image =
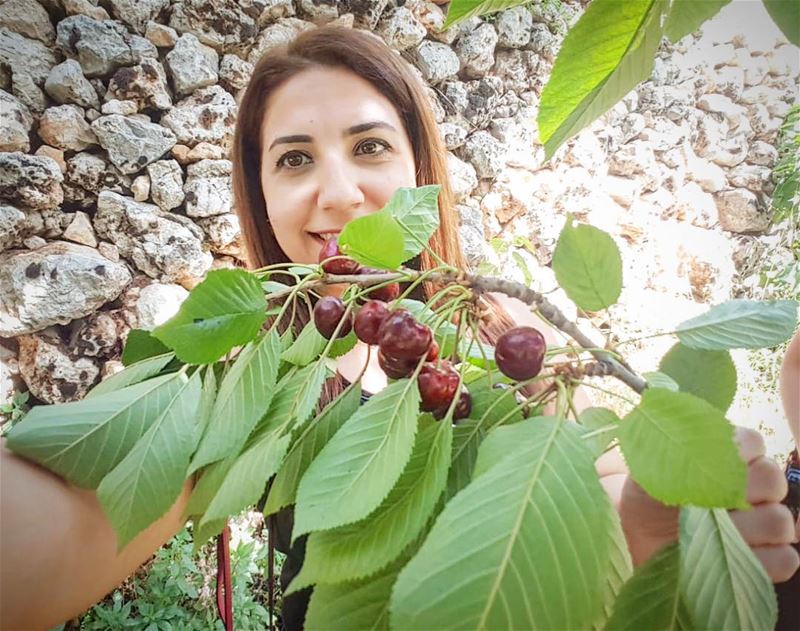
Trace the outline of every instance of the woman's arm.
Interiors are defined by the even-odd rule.
[[[800,448],[800,331],[798,331],[790,343],[783,360],[780,378],[780,388],[785,414],[796,445]]]
[[[117,555],[115,533],[99,504],[95,492],[74,487],[53,473],[8,451],[4,439],[0,439],[0,629],[6,631],[47,629],[81,614],[121,583],[184,526],[183,514],[191,488],[191,481],[187,481],[179,498],[164,516],[141,533]]]

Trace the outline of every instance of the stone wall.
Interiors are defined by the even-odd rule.
[[[565,32],[581,13],[581,3],[549,0],[515,8],[438,33],[447,6],[419,0],[40,0],[6,0],[0,7],[0,319],[3,399],[20,387],[46,403],[79,399],[100,378],[117,369],[120,348],[131,327],[151,328],[169,317],[191,289],[211,267],[235,265],[240,255],[237,220],[231,209],[229,150],[239,96],[259,55],[306,29],[331,21],[376,33],[405,58],[425,82],[448,152],[465,249],[473,265],[524,279],[515,261],[522,258],[537,288],[550,292],[556,286],[548,262],[567,211],[611,233],[623,251],[627,289],[607,317],[578,317],[583,329],[612,327],[626,337],[663,329],[732,296],[751,296],[755,285],[739,270],[757,270],[763,252],[777,261],[787,260],[786,226],[772,226],[768,212],[777,130],[797,95],[798,51],[767,26],[752,35],[759,3],[740,2],[725,11],[742,13],[744,33],[717,31],[713,25],[660,52],[651,78],[545,163],[534,122],[540,95]],[[650,370],[664,348],[660,341],[629,346],[635,366]],[[752,401],[740,400],[734,415],[754,426]],[[553,300],[570,310],[563,294],[555,290]]]

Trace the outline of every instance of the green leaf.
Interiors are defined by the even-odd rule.
[[[151,335],[149,331],[141,329],[132,329],[128,334],[123,352],[121,358],[123,365],[127,366],[151,357],[167,353],[171,350],[157,339]]]
[[[63,477],[73,484],[82,488],[95,489],[106,475],[118,465],[170,403],[182,385],[182,378],[177,372],[153,378],[126,388],[88,399],[64,404],[35,407],[6,434],[8,449],[39,464]]]
[[[681,587],[690,615],[697,629],[721,629],[742,630],[775,628],[777,617],[777,604],[774,588],[762,563],[743,539],[727,511],[720,509],[705,509],[694,507],[683,507],[680,513]]]
[[[276,387],[276,394],[269,409],[258,425],[258,429],[270,428],[278,430],[283,433],[290,433],[297,432],[305,423],[314,410],[320,398],[324,381],[326,377],[327,369],[324,362],[318,362],[293,371],[284,376]]]
[[[355,523],[330,530],[310,533],[306,546],[306,553],[302,568],[289,587],[287,594],[314,583],[335,583],[363,578],[379,571],[397,558],[409,544],[415,540],[424,527],[445,487],[451,454],[452,428],[451,423],[430,421],[426,427],[420,427],[411,456],[395,486],[377,509],[366,518]],[[422,419],[430,418],[423,414]]]
[[[173,352],[147,358],[131,364],[121,371],[105,379],[89,391],[85,398],[89,399],[104,394],[144,381],[160,373],[174,357]]]
[[[773,20],[791,44],[800,47],[800,4],[795,0],[763,0],[764,5]]]
[[[583,224],[573,225],[573,220],[569,215],[560,235],[553,256],[552,266],[559,284],[578,307],[588,311],[597,311],[615,303],[620,296],[622,285],[622,260],[618,249],[612,238],[604,232],[591,226]]]
[[[283,507],[294,503],[297,488],[302,477],[309,465],[316,457],[325,445],[344,423],[348,419],[354,414],[360,404],[361,392],[360,384],[351,385],[344,393],[329,403],[317,418],[305,428],[291,446],[284,461],[273,482],[263,511],[265,516],[275,513]]]
[[[448,475],[448,480],[446,497],[448,501],[461,490],[468,485],[471,479],[478,453],[478,448],[485,438],[486,431],[480,427],[480,419],[463,419],[453,428],[452,463]]]
[[[610,538],[597,536],[611,528],[608,497],[598,481],[591,454],[582,442],[574,425],[543,418],[521,422],[529,432],[514,453],[478,477],[446,505],[418,553],[401,572],[394,587],[390,609],[392,627],[405,630],[420,629],[577,629],[589,626],[601,610],[609,562]]]
[[[696,0],[672,0],[672,4],[669,10],[666,23],[664,28],[665,34],[674,44],[687,35],[695,32],[703,23],[712,18],[725,6],[732,0],[704,0],[700,3]]]
[[[401,227],[388,211],[384,209],[352,220],[345,225],[338,239],[340,251],[365,265],[381,269],[397,269],[404,260],[404,243],[405,235]]]
[[[204,468],[190,495],[188,503],[183,515],[184,519],[189,517],[198,518],[204,514],[220,487],[230,469],[234,463],[237,456],[232,456],[224,460],[218,461]]]
[[[217,394],[217,383],[216,372],[213,365],[205,369],[203,380],[202,392],[198,409],[198,416],[196,426],[196,435],[193,447],[193,454],[199,443],[204,435],[213,415],[214,404]]]
[[[645,390],[639,405],[623,418],[618,432],[620,445],[633,478],[653,497],[667,504],[693,504],[699,506],[747,509],[749,505],[745,500],[746,478],[746,465],[740,457],[733,438],[734,430],[721,411],[692,394],[656,388]],[[679,471],[681,475],[664,475],[669,471]]]
[[[113,526],[117,536],[117,553],[139,533],[167,512],[181,493],[186,477],[195,434],[195,417],[201,393],[201,380],[198,372],[191,379],[179,378],[184,382],[138,442],[116,467],[104,477],[97,489],[98,500]]]
[[[653,60],[662,36],[661,19],[669,4],[667,0],[594,0],[564,39],[549,80],[543,90],[537,119],[540,137],[545,146],[546,159],[552,157],[558,147],[610,109],[632,89],[651,75]]]
[[[449,5],[446,20],[442,27],[442,31],[447,29],[474,16],[479,16],[507,9],[516,6],[529,3],[531,0],[453,0]]]
[[[641,373],[647,382],[649,388],[662,388],[677,392],[680,388],[677,382],[671,377],[663,372],[655,371]]]
[[[797,300],[758,301],[735,299],[713,307],[707,312],[680,324],[675,332],[683,344],[691,348],[701,350],[724,350],[736,348],[756,348],[773,347],[785,341],[793,334],[797,321]]]
[[[258,333],[266,317],[266,302],[258,277],[242,269],[217,269],[209,272],[204,280],[193,289],[174,317],[153,330],[153,335],[173,350],[182,362],[198,364],[214,362],[235,347],[251,341]]]
[[[694,629],[679,586],[680,564],[680,554],[679,547],[677,543],[666,547],[637,569],[633,577],[624,585],[614,606],[614,613],[604,629],[607,631],[621,631],[662,630],[687,631]]]
[[[414,441],[420,399],[416,380],[402,379],[391,384],[368,400],[341,428],[326,445],[309,467],[300,483],[297,494],[293,539],[310,531],[335,528],[364,518],[376,508],[394,486],[410,457]]]
[[[514,251],[512,253],[512,257],[517,267],[523,275],[523,280],[525,285],[529,287],[533,284],[533,277],[528,265],[523,258],[518,252]]]
[[[238,453],[258,421],[269,408],[275,389],[280,351],[280,339],[275,330],[246,346],[236,358],[232,366],[223,379],[216,397],[210,419],[192,462],[190,473],[207,464]]]
[[[201,528],[208,523],[226,519],[239,513],[247,507],[256,503],[263,494],[268,480],[273,476],[279,467],[289,445],[290,436],[278,436],[276,432],[266,432],[257,439],[237,457],[209,505],[200,523]]]
[[[606,408],[598,407],[591,407],[580,411],[579,420],[583,439],[596,458],[603,454],[612,440],[616,437],[620,420],[614,412]],[[586,434],[592,434],[587,439]]]
[[[415,188],[402,187],[397,190],[387,204],[385,208],[398,223],[403,231],[404,235],[404,242],[403,261],[409,260],[422,252],[433,234],[439,226],[439,214],[438,197],[441,189],[441,185],[428,185]]]
[[[325,348],[329,340],[321,335],[312,320],[304,326],[296,341],[283,351],[280,359],[298,366],[305,366],[318,358]],[[336,358],[352,350],[358,339],[352,330],[348,335],[343,338],[335,340],[331,347],[329,357]]]
[[[678,341],[662,359],[659,366],[660,371],[672,377],[679,386],[681,391],[688,392],[705,400],[725,413],[734,399],[737,386],[737,375],[735,366],[728,351],[708,351],[691,349]]]
[[[623,586],[633,573],[632,559],[629,552],[626,538],[621,525],[619,514],[614,506],[608,503],[605,508],[608,520],[610,525],[606,532],[610,541],[610,552],[603,592],[603,606],[592,624],[593,631],[601,631],[612,615],[614,605]]]

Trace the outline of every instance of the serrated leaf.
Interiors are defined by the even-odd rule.
[[[309,532],[334,528],[354,522],[365,517],[377,507],[395,484],[410,457],[414,441],[420,398],[416,380],[400,379],[371,397],[341,428],[326,445],[309,467],[299,484],[292,539]]]
[[[158,374],[167,366],[174,357],[172,351],[168,353],[144,359],[128,366],[126,368],[102,381],[89,391],[85,398],[88,399],[132,385],[143,381]]]
[[[598,407],[591,407],[582,410],[579,416],[579,426],[582,430],[582,438],[596,458],[603,454],[612,440],[616,437],[620,419],[614,412],[606,408]]]
[[[182,385],[177,372],[153,378],[141,383],[89,399],[64,404],[35,407],[6,434],[8,449],[39,464],[63,477],[76,486],[92,489],[96,488],[104,477],[121,462],[173,398]]]
[[[642,373],[642,377],[646,380],[648,387],[655,388],[661,388],[670,390],[676,392],[680,390],[678,383],[668,375],[662,372],[656,371]]]
[[[705,400],[724,412],[727,411],[734,399],[737,387],[737,375],[735,366],[728,351],[708,351],[692,349],[678,342],[668,351],[659,364],[660,371],[671,377],[678,385],[681,391],[688,392]]]
[[[676,543],[666,547],[636,570],[632,578],[624,585],[614,606],[614,613],[604,629],[608,631],[639,631],[646,629],[653,631],[687,631],[694,629],[679,587],[680,563],[680,554],[679,547]]]
[[[404,232],[397,222],[388,211],[384,209],[349,221],[344,227],[339,236],[338,243],[341,252],[365,265],[381,269],[397,269],[404,260]]]
[[[559,237],[553,256],[552,266],[559,284],[575,304],[584,310],[597,311],[615,303],[620,296],[622,285],[622,260],[618,249],[612,238],[604,232],[591,226],[583,224],[573,225],[572,217],[568,217]]]
[[[217,394],[217,384],[216,373],[214,366],[210,366],[204,370],[202,391],[198,408],[197,416],[195,440],[193,446],[192,455],[193,455],[209,424],[213,414],[214,404]]]
[[[695,32],[703,23],[712,18],[725,6],[732,0],[704,0],[700,3],[696,0],[672,0],[664,29],[665,35],[671,42],[676,43],[685,36]]]
[[[117,466],[104,477],[97,489],[97,497],[117,536],[117,552],[123,549],[137,534],[166,513],[180,494],[185,481],[195,435],[195,417],[201,393],[200,375],[196,373],[190,380],[180,377],[183,382],[172,398],[146,432]]]
[[[151,335],[150,331],[139,329],[132,329],[128,334],[122,354],[121,359],[123,365],[127,366],[148,358],[158,355],[162,355],[171,351],[163,343]]]
[[[680,521],[681,585],[687,608],[697,629],[724,629],[729,630],[774,629],[777,618],[777,604],[774,588],[761,561],[755,556],[750,546],[745,543],[727,511],[720,509],[705,509],[694,507],[682,507]]]
[[[746,467],[734,442],[734,430],[721,411],[694,395],[657,388],[645,390],[638,406],[623,418],[618,431],[620,445],[633,478],[654,498],[669,505],[690,504],[709,507],[748,508],[749,504],[745,501]],[[665,475],[665,471],[680,471],[682,475]]]
[[[256,337],[266,317],[266,302],[258,277],[242,269],[217,269],[209,272],[204,280],[195,287],[181,305],[178,313],[165,323],[153,330],[152,334],[175,352],[179,359],[187,363],[201,364],[214,362],[234,348],[247,343]]]
[[[354,414],[360,404],[361,392],[360,385],[356,383],[327,405],[317,418],[304,429],[291,446],[284,461],[273,482],[263,511],[265,516],[269,516],[284,507],[294,503],[297,487],[309,465],[348,418]]]
[[[661,18],[669,6],[668,0],[593,0],[576,24],[569,30],[562,44],[549,80],[543,90],[537,119],[540,137],[545,146],[545,156],[549,159],[562,144],[610,109],[630,91],[650,76],[662,35]]]
[[[323,362],[317,362],[286,374],[277,385],[276,394],[269,409],[257,426],[259,431],[269,428],[277,430],[283,433],[296,433],[305,423],[314,410],[321,395],[323,383],[326,377],[327,368]]]
[[[200,517],[204,514],[220,487],[230,469],[235,461],[236,456],[232,456],[224,460],[218,461],[204,468],[193,489],[183,515],[184,519],[191,517],[196,518]],[[195,521],[199,523],[199,518]]]
[[[627,541],[621,525],[620,517],[614,506],[609,503],[605,508],[609,525],[606,531],[610,541],[610,550],[605,582],[603,590],[603,608],[597,612],[597,616],[592,624],[593,631],[601,631],[612,615],[614,605],[623,586],[633,573],[633,567]]]
[[[231,368],[225,375],[219,388],[209,422],[191,464],[190,473],[205,465],[238,453],[258,421],[268,409],[275,391],[280,352],[280,338],[274,330],[261,338],[247,345],[236,358]]]
[[[479,419],[462,419],[453,429],[452,461],[448,476],[447,491],[446,496],[448,500],[469,484],[478,454],[478,448],[485,438],[486,432],[481,428]]]
[[[763,0],[764,5],[773,21],[778,26],[789,42],[795,46],[800,47],[800,4],[795,0]]]
[[[430,422],[427,426],[420,426],[411,456],[395,486],[377,509],[363,520],[346,526],[310,534],[306,546],[306,554],[301,571],[295,578],[286,593],[290,593],[309,585],[319,583],[335,583],[359,579],[376,573],[396,559],[423,529],[445,487],[451,454],[452,424],[445,422]]]
[[[473,16],[484,15],[503,10],[522,4],[527,4],[531,0],[453,0],[448,6],[448,10],[445,22],[442,27],[443,31],[456,24],[463,22]]]
[[[680,324],[675,333],[683,344],[691,348],[701,350],[724,350],[736,348],[761,348],[775,346],[785,341],[793,334],[797,321],[797,302],[793,300],[758,301],[735,299],[713,307],[707,312]]]
[[[393,591],[389,612],[393,629],[495,629],[518,628],[571,629],[584,628],[595,620],[601,608],[609,559],[609,538],[596,535],[609,529],[608,498],[597,479],[591,454],[581,442],[575,426],[551,419],[523,420],[528,434],[515,452],[478,477],[446,505],[416,556],[402,570]]]
[[[320,334],[312,320],[304,326],[296,341],[281,353],[281,360],[285,361],[298,366],[305,366],[318,358],[325,348],[329,340]],[[352,330],[346,337],[334,340],[329,356],[334,358],[349,352],[355,345],[357,341],[355,334]]]
[[[439,215],[438,196],[441,189],[441,185],[427,185],[414,188],[401,187],[397,189],[385,207],[388,212],[400,225],[404,235],[404,242],[403,261],[407,261],[421,253],[439,226]]]

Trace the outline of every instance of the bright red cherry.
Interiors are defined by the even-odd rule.
[[[421,397],[421,410],[431,412],[441,409],[446,409],[450,404],[458,389],[459,383],[459,375],[448,361],[441,361],[438,366],[432,362],[424,364],[418,377],[418,384]]]
[[[513,328],[506,332],[498,339],[495,350],[495,359],[499,370],[508,377],[517,381],[523,381],[535,377],[541,371],[546,351],[546,342],[543,336],[537,329],[527,326]]]

